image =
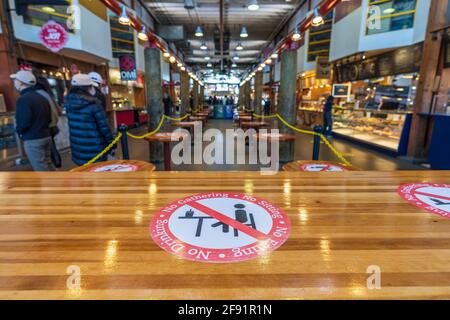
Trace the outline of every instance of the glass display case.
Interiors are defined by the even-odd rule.
[[[398,149],[405,121],[408,111],[388,110],[379,110],[357,109],[350,107],[334,108],[334,124],[333,133],[344,136],[380,147],[395,151],[399,150]]]
[[[0,164],[10,161],[14,161],[22,157],[22,151],[19,139],[15,131],[15,122],[13,113],[1,113],[0,116]]]

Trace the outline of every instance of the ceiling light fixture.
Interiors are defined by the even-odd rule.
[[[312,20],[312,25],[313,27],[317,27],[323,24],[324,24],[324,19],[320,14],[318,9],[316,7],[314,10],[314,16]]]
[[[208,61],[211,59],[209,56],[205,56],[204,59]]]
[[[195,36],[198,37],[203,37],[203,35],[204,35],[201,27],[199,26],[197,26],[195,32]]]
[[[176,58],[172,56],[169,58],[169,62],[171,63],[175,63],[176,62]]]
[[[169,52],[164,52],[163,55],[165,58],[169,58],[171,56]]]
[[[277,54],[279,53],[274,53],[270,56],[272,57],[270,58],[277,59],[279,55]]]
[[[292,37],[293,42],[294,41],[297,41],[301,39],[302,38],[301,34],[298,29],[298,28],[297,26],[294,30]]]
[[[186,71],[186,68],[185,67],[181,67],[180,70],[182,71]]]
[[[248,10],[253,11],[255,11],[259,9],[260,7],[257,0],[251,0],[249,1],[247,6]]]
[[[247,38],[249,35],[246,27],[245,26],[243,27],[242,28],[240,33],[240,37],[243,38]]]
[[[244,49],[244,48],[241,43],[242,42],[239,42],[236,48],[237,51],[240,51]]]
[[[207,50],[208,48],[205,42],[203,42],[200,47],[201,50]]]
[[[122,11],[121,15],[118,20],[120,24],[125,25],[129,25],[130,23],[130,18],[128,16],[126,8],[123,4],[122,6]]]
[[[233,68],[236,68],[237,66],[236,62],[235,64],[234,62],[232,65]]]
[[[272,63],[272,59],[270,58],[268,58],[265,62],[266,66],[267,65]]]
[[[138,35],[138,38],[143,41],[148,41],[148,36],[147,34],[146,27],[143,25],[141,30]]]
[[[207,65],[207,67],[212,67],[212,63],[209,62]]]
[[[237,55],[233,57],[233,60],[237,61],[238,59],[239,61],[239,55],[238,57]]]

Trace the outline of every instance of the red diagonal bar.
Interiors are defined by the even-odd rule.
[[[437,195],[424,192],[419,191],[415,191],[415,193],[421,195],[433,198],[437,198],[446,200],[450,201],[450,197],[443,196],[441,195]]]
[[[193,202],[188,203],[189,206],[202,212],[240,231],[258,240],[267,240],[271,238],[269,236],[259,231],[237,221],[215,210],[208,207],[197,202],[193,201]]]

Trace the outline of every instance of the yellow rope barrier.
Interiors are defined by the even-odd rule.
[[[109,145],[101,152],[96,156],[83,165],[83,167],[91,164],[95,162],[105,154],[119,141],[122,136],[122,133],[119,132],[117,136],[112,142],[110,145]]]
[[[272,119],[276,118],[280,120],[283,124],[292,130],[296,131],[300,133],[307,134],[315,136],[319,136],[321,139],[334,154],[347,166],[351,166],[350,162],[338,151],[335,148],[322,133],[318,133],[310,130],[306,130],[300,129],[294,126],[289,123],[277,113],[273,115],[265,116],[253,114],[254,117],[262,119]],[[156,134],[162,127],[166,119],[173,121],[180,121],[184,120],[192,114],[187,113],[185,116],[178,118],[174,118],[166,115],[162,115],[161,119],[156,129],[141,136],[134,135],[127,131],[127,136],[136,139],[144,139],[149,136]],[[117,136],[110,145],[109,145],[100,153],[92,159],[82,166],[86,166],[93,163],[105,154],[119,141],[123,134],[120,131]]]
[[[292,130],[296,131],[300,133],[312,135],[317,136],[319,136],[321,139],[334,154],[347,166],[351,166],[351,163],[336,149],[322,133],[318,133],[310,130],[303,130],[298,128],[294,126],[289,123],[277,113],[277,114],[272,115],[268,116],[256,115],[258,114],[253,114],[254,117],[264,119],[278,118],[283,124]]]

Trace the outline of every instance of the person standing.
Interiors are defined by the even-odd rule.
[[[332,114],[332,110],[334,101],[334,97],[331,95],[329,95],[326,100],[323,110],[324,116],[324,134],[327,138],[331,138],[332,136],[333,119]]]
[[[168,116],[171,116],[172,114],[173,103],[171,98],[169,94],[166,92],[164,92],[163,96],[164,114]]]
[[[112,143],[113,137],[106,115],[100,100],[96,96],[96,92],[93,82],[89,76],[85,74],[76,74],[71,81],[71,88],[68,94],[65,98],[65,107],[69,123],[69,128],[72,156],[73,162],[79,166],[83,165],[103,151],[106,147]],[[96,161],[106,161],[108,155],[106,153]]]
[[[107,106],[106,105],[106,88],[108,87],[103,86],[103,82],[104,82],[101,76],[101,75],[96,72],[92,72],[87,75],[92,79],[93,85],[95,89],[95,97],[99,99],[104,110],[106,110]]]
[[[56,136],[59,132],[58,124],[59,118],[59,107],[55,99],[49,83],[47,78],[43,76],[36,76],[37,82],[35,87],[37,93],[44,97],[48,102],[50,106],[51,114],[51,121],[49,125],[52,140],[51,151],[51,159],[56,168],[61,168],[62,164],[62,159],[60,155],[56,146],[55,139]]]
[[[54,171],[55,169],[51,161],[51,144],[52,142],[50,129],[51,115],[50,105],[46,99],[36,92],[35,86],[37,82],[35,76],[29,71],[21,70],[9,77],[13,79],[15,88],[20,94],[16,104],[16,130],[21,140],[24,140],[24,150],[34,171]]]
[[[266,98],[264,104],[264,114],[267,116],[271,114],[271,103],[269,98]]]

